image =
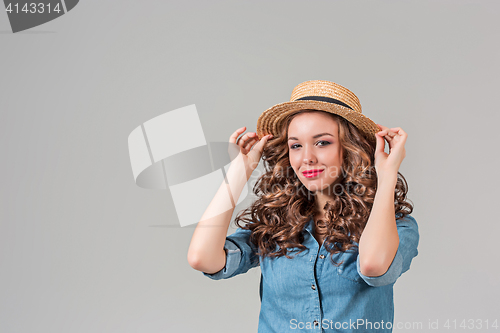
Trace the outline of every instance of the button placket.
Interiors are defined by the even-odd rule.
[[[310,313],[312,318],[321,318],[320,309],[320,302],[318,289],[317,285],[318,281],[316,279],[316,275],[320,273],[323,265],[323,261],[318,261],[319,254],[322,249],[317,247],[317,242],[311,246],[312,251],[311,260],[312,266],[311,264],[312,271],[311,288],[313,291],[312,295],[311,295],[316,303],[314,307],[314,311]],[[324,332],[321,329],[320,322],[318,319],[313,319],[314,329],[315,332],[319,328],[318,332]]]

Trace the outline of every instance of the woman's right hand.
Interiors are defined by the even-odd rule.
[[[258,165],[262,155],[265,146],[268,140],[272,138],[272,135],[267,135],[259,140],[257,134],[254,132],[249,132],[239,138],[237,137],[241,134],[246,130],[246,127],[242,127],[235,131],[230,137],[229,142],[238,145],[240,149],[239,157],[241,157],[247,171],[247,176],[249,176],[255,169]]]

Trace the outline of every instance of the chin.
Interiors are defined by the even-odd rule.
[[[334,189],[335,185],[340,183],[338,179],[332,180],[327,183],[324,182],[324,180],[307,180],[303,181],[302,180],[302,184],[311,192],[315,194],[319,192],[324,192],[329,190],[327,189]]]
[[[310,184],[313,182],[311,181],[304,183],[303,184],[310,192],[314,192],[323,191],[327,189],[332,185],[330,184],[319,183],[317,184]]]

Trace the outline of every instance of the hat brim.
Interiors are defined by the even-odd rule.
[[[335,114],[344,118],[358,128],[369,142],[375,146],[376,142],[375,133],[380,131],[379,127],[372,120],[361,113],[340,105],[328,102],[308,100],[300,100],[281,103],[273,106],[262,113],[259,117],[257,123],[257,134],[259,139],[268,134],[273,134],[273,136],[278,136],[278,132],[281,124],[287,117],[300,110],[310,109],[328,112]]]

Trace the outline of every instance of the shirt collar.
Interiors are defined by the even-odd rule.
[[[314,236],[314,234],[313,232],[315,227],[314,225],[314,221],[313,217],[311,217],[308,223],[305,225],[304,230],[307,230],[310,234]],[[358,245],[358,243],[353,241],[354,244]],[[349,231],[348,236],[350,236],[350,232]]]
[[[304,229],[308,231],[310,231],[308,232],[312,234],[310,235],[313,235],[314,227],[314,220],[312,216],[307,224],[306,224]]]

